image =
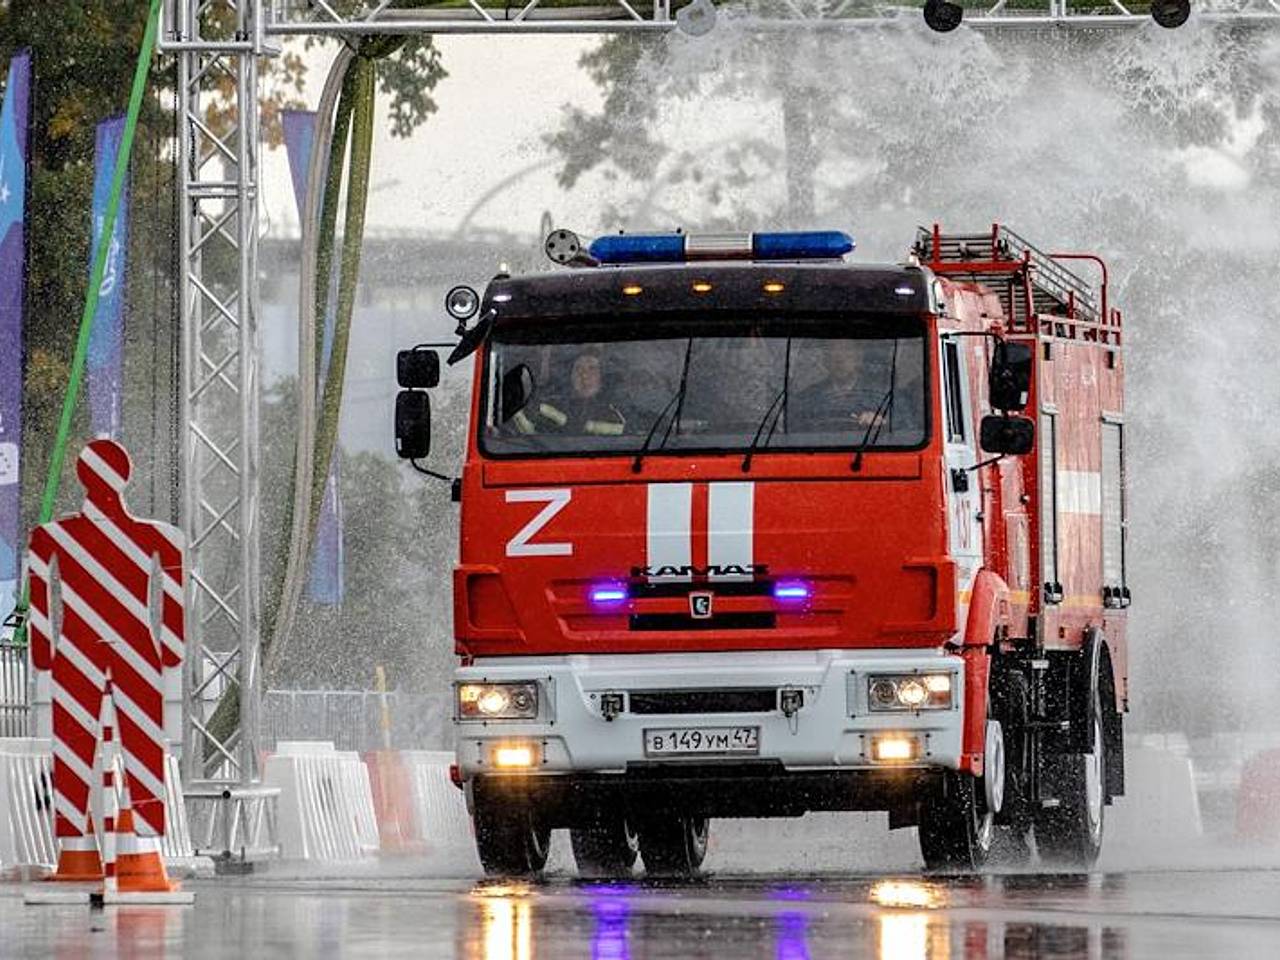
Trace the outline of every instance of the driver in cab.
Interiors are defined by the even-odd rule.
[[[517,430],[523,433],[558,433],[574,435],[619,436],[625,432],[626,419],[617,406],[607,400],[603,360],[597,348],[586,348],[575,357],[569,369],[567,388],[537,403],[530,412],[519,411],[513,417]]]

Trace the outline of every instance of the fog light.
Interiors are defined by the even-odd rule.
[[[872,758],[877,761],[886,762],[897,762],[914,760],[918,755],[919,744],[916,738],[899,734],[884,735],[872,738]]]
[[[537,760],[537,748],[531,744],[511,743],[513,744],[499,744],[493,749],[492,758],[494,766],[504,769],[511,769],[528,768],[534,766]]]

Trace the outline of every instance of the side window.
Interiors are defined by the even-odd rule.
[[[943,359],[944,369],[947,434],[948,442],[961,443],[966,442],[961,366],[958,344],[948,339],[943,345]]]
[[[1042,580],[1046,587],[1046,602],[1057,602],[1057,586],[1060,581],[1058,567],[1058,501],[1056,455],[1056,412],[1042,412],[1040,420],[1039,453],[1039,481],[1041,506],[1040,545]]]
[[[1122,590],[1126,581],[1126,567],[1125,547],[1127,520],[1127,506],[1125,502],[1123,425],[1117,422],[1103,422],[1102,427],[1102,548],[1103,586]]]

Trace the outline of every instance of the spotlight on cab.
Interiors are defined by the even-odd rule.
[[[1154,0],[1150,10],[1153,20],[1162,27],[1170,29],[1180,27],[1188,20],[1191,8],[1189,0]]]
[[[953,31],[961,24],[963,16],[963,8],[958,4],[942,0],[926,0],[923,13],[926,24],[934,31],[942,33]]]

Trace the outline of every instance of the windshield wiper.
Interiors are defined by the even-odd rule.
[[[890,379],[888,389],[877,405],[861,441],[857,447],[851,465],[851,470],[858,473],[861,469],[863,456],[866,450],[877,442],[884,424],[891,418],[896,392],[896,368],[898,341],[895,339],[890,369]]]
[[[743,473],[749,472],[755,451],[759,448],[768,446],[785,411],[789,390],[789,369],[792,341],[790,336],[786,342],[783,383],[782,387],[767,409],[758,425],[752,440],[744,456],[741,467]],[[759,442],[770,417],[776,410],[777,414],[764,437],[763,443]]]
[[[680,381],[677,391],[664,406],[651,425],[640,448],[636,452],[632,465],[632,473],[640,472],[643,460],[658,429],[669,412],[674,411],[657,449],[663,448],[680,419],[685,394],[687,390],[693,338],[689,338],[685,353]]]

